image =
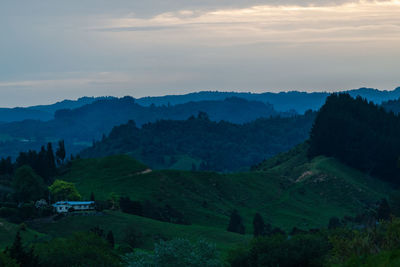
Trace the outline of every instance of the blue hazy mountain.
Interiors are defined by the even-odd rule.
[[[65,100],[48,105],[40,105],[28,107],[4,108],[0,108],[0,122],[8,122],[28,120],[33,120],[48,121],[53,119],[56,111],[62,109],[73,109],[81,107],[85,105],[90,104],[98,100],[113,98],[111,97],[83,97],[76,100]]]
[[[295,91],[275,93],[270,92],[262,93],[250,93],[228,92],[206,91],[181,95],[169,95],[157,97],[145,97],[136,99],[136,103],[145,106],[163,106],[184,104],[189,102],[210,101],[222,100],[233,97],[245,99],[251,101],[257,101],[267,103],[273,106],[276,111],[281,112],[288,112],[302,114],[308,109],[317,110],[324,104],[325,100],[330,94],[329,92],[314,92],[310,93]],[[76,100],[65,100],[49,105],[41,105],[24,108],[0,108],[0,121],[5,122],[20,121],[29,119],[45,121],[52,120],[56,111],[62,109],[75,109],[99,100],[115,99],[115,97],[83,97]],[[392,91],[382,91],[370,88],[363,88],[345,91],[354,97],[358,95],[371,101],[377,104],[381,104],[382,102],[400,98],[400,87]]]
[[[324,104],[326,99],[331,94],[328,92],[313,92],[311,93],[295,91],[275,93],[268,92],[264,93],[248,93],[228,92],[204,91],[202,92],[193,93],[182,95],[171,95],[156,97],[146,97],[137,99],[137,103],[147,106],[152,104],[157,105],[174,105],[184,103],[191,101],[218,100],[222,100],[228,97],[232,97],[234,96],[249,100],[255,100],[265,102],[272,104],[277,111],[286,111],[293,110],[302,115],[307,109],[317,110]],[[385,91],[369,88],[363,88],[345,91],[354,97],[360,96],[369,100],[377,104],[380,104],[384,101],[400,98],[400,86],[394,90],[390,91]]]

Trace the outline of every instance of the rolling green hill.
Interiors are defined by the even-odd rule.
[[[213,241],[223,250],[234,244],[248,241],[252,232],[252,220],[255,213],[259,211],[268,223],[288,231],[295,227],[306,229],[325,227],[332,216],[342,217],[346,215],[353,216],[368,209],[390,192],[389,186],[382,182],[344,165],[334,159],[320,156],[308,161],[306,155],[307,145],[303,144],[288,152],[266,161],[255,167],[252,172],[229,174],[222,174],[211,172],[196,172],[169,170],[151,171],[141,163],[126,155],[112,156],[100,159],[78,159],[72,162],[71,167],[62,179],[74,182],[85,200],[94,192],[97,200],[105,200],[113,193],[123,196],[129,196],[132,200],[151,201],[161,206],[167,204],[181,212],[190,221],[191,225],[178,225],[117,212],[107,211],[104,216],[66,217],[54,223],[35,223],[29,225],[34,229],[52,236],[65,235],[73,231],[82,231],[97,226],[115,231],[117,242],[121,242],[124,229],[131,226],[143,233],[145,240],[144,248],[151,246],[155,236],[169,238],[175,237],[204,238]],[[237,209],[243,218],[247,234],[243,236],[226,232],[230,213],[233,209]],[[57,231],[61,228],[67,230]]]

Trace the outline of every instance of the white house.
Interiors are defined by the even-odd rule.
[[[95,202],[93,201],[59,201],[52,205],[55,209],[57,213],[66,213],[70,211],[71,209],[74,211],[93,210],[95,209]]]

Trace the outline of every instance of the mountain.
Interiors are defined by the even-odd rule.
[[[43,111],[33,109],[23,108],[0,108],[0,120],[4,123],[6,122],[21,121],[29,119],[32,120],[44,120],[42,121],[50,120],[54,117],[53,114]]]
[[[114,126],[126,123],[133,119],[138,126],[162,119],[184,120],[193,115],[197,115],[201,111],[207,112],[212,120],[218,121],[223,120],[238,123],[243,123],[263,117],[290,116],[295,115],[290,113],[278,113],[270,104],[236,98],[230,98],[219,101],[207,101],[193,102],[172,106],[152,106],[146,107],[139,105],[132,97],[122,98],[105,98],[75,109],[62,109],[55,112],[54,119],[47,121],[30,120],[0,124],[0,156],[11,156],[15,157],[17,153],[31,149],[38,150],[43,143],[65,139],[68,152],[77,153],[82,149],[91,145],[93,140],[100,139],[103,135],[107,135]],[[81,105],[85,101],[90,101],[94,99],[81,99]]]
[[[141,160],[153,168],[162,168],[195,169],[221,171],[236,171],[245,169],[265,159],[287,150],[307,139],[316,114],[310,111],[304,115],[285,118],[280,117],[259,119],[243,124],[235,124],[224,121],[217,122],[210,120],[206,113],[199,113],[198,117],[193,116],[186,120],[162,120],[144,125],[139,129],[133,121],[114,128],[109,135],[79,154],[83,157],[99,157],[116,154],[128,153]]]
[[[274,93],[270,92],[262,93],[250,93],[206,91],[200,92],[181,95],[171,95],[156,97],[145,97],[136,99],[136,103],[143,106],[150,106],[153,104],[156,106],[164,106],[184,104],[188,103],[195,104],[202,101],[221,101],[232,97],[245,99],[251,101],[258,101],[274,107],[277,112],[285,112],[302,114],[309,109],[317,110],[324,104],[326,97],[331,94],[327,92],[314,92],[310,93],[304,92],[294,91]],[[23,108],[0,108],[0,121],[4,122],[8,122],[28,120],[36,120],[47,121],[53,119],[57,110],[66,109],[75,109],[99,100],[112,100],[116,97],[83,97],[76,100],[65,100],[49,105],[40,105]],[[387,101],[400,98],[400,88],[390,91],[385,91],[369,88],[361,88],[358,89],[344,91],[355,97],[360,96],[374,102],[378,104]]]
[[[41,105],[28,107],[24,108],[20,107],[14,108],[0,108],[0,121],[5,122],[11,122],[29,120],[33,120],[48,121],[53,119],[56,111],[60,109],[71,109],[78,108],[85,105],[90,104],[98,100],[103,99],[110,99],[110,97],[83,97],[76,100],[64,100],[53,104],[47,105]]]
[[[324,104],[325,100],[331,93],[325,92],[314,92],[310,93],[304,92],[294,91],[275,93],[270,92],[262,93],[249,93],[227,92],[217,92],[205,91],[203,92],[193,93],[182,95],[172,95],[157,97],[146,97],[137,99],[137,103],[147,106],[152,104],[159,105],[168,105],[168,103],[172,105],[179,104],[191,101],[215,100],[219,100],[234,96],[250,100],[254,100],[271,103],[277,111],[283,112],[293,110],[301,114],[308,110],[308,109],[317,110]],[[360,96],[369,100],[377,104],[393,99],[396,99],[400,97],[400,87],[392,91],[385,91],[369,88],[363,88],[343,91],[349,93],[352,97]]]

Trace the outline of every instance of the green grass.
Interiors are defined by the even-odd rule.
[[[101,159],[78,159],[72,162],[70,170],[61,178],[74,183],[84,199],[88,199],[93,191],[97,200],[106,200],[112,192],[122,196],[128,196],[133,200],[149,200],[160,206],[169,205],[183,213],[192,225],[177,225],[117,212],[107,212],[105,216],[67,217],[55,223],[33,223],[29,226],[37,231],[53,236],[67,235],[75,231],[84,231],[98,225],[105,229],[114,231],[118,242],[122,242],[124,232],[127,227],[133,227],[144,233],[145,239],[143,248],[150,249],[157,238],[187,237],[192,240],[202,238],[216,243],[220,250],[226,251],[230,246],[249,241],[252,231],[252,220],[255,213],[259,212],[266,222],[289,231],[295,226],[302,229],[326,227],[330,218],[334,216],[341,218],[346,215],[353,216],[371,206],[390,192],[390,187],[381,182],[342,164],[333,158],[319,157],[309,161],[306,156],[306,146],[302,145],[261,164],[256,171],[230,174],[221,174],[213,172],[200,172],[169,170],[159,170],[144,174],[141,172],[148,167],[126,155],[106,157]],[[232,209],[237,209],[243,218],[247,235],[237,235],[226,231]]]
[[[212,172],[197,172],[170,170],[154,171],[147,174],[139,174],[146,167],[128,156],[113,156],[102,159],[83,159],[74,161],[71,170],[63,179],[74,182],[84,198],[88,199],[92,191],[98,199],[106,200],[112,191],[121,196],[128,196],[134,200],[150,200],[159,205],[168,204],[184,213],[187,218],[194,224],[220,228],[225,229],[228,223],[231,210],[238,209],[244,220],[248,232],[252,232],[252,218],[256,212],[260,212],[267,222],[288,230],[295,226],[303,228],[323,227],[327,225],[330,217],[335,216],[354,215],[386,195],[389,191],[388,186],[357,171],[344,165],[332,158],[320,157],[308,161],[304,155],[304,149],[300,147],[288,153],[276,157],[273,162],[266,162],[261,171],[230,174],[220,174]]]
[[[220,251],[226,251],[233,245],[238,245],[250,241],[252,235],[243,235],[222,231],[218,228],[195,225],[180,225],[162,222],[142,217],[114,211],[108,211],[102,216],[71,216],[65,217],[54,223],[30,223],[29,226],[41,232],[54,237],[66,237],[75,232],[88,231],[95,226],[98,226],[106,231],[112,230],[117,243],[123,243],[125,235],[128,229],[133,229],[142,235],[142,248],[150,250],[153,249],[154,245],[160,238],[169,239],[176,237],[186,238],[193,241],[201,239],[205,239],[215,243]]]

